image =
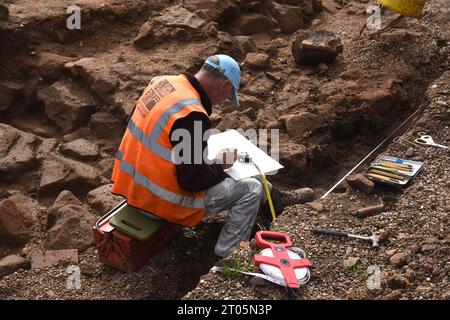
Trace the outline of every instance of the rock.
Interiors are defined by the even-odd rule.
[[[60,152],[65,155],[81,160],[89,161],[97,159],[99,156],[99,150],[98,146],[85,139],[77,139],[67,143],[61,145],[59,149]]]
[[[324,209],[323,205],[319,202],[315,201],[311,202],[306,203],[306,205],[315,211],[320,212],[324,210]]]
[[[80,87],[69,81],[63,80],[65,81],[57,82],[50,86],[39,91],[38,96],[45,106],[45,111],[51,122],[58,126],[63,133],[67,133],[86,123],[90,115],[94,110],[96,103],[94,99]]]
[[[338,36],[330,32],[322,30],[317,30],[309,33],[304,36],[298,35],[295,39],[292,46],[292,54],[297,65],[317,65],[320,63],[332,63],[339,53],[343,51],[341,40]]]
[[[244,110],[248,108],[256,109],[260,109],[264,107],[265,105],[265,103],[261,100],[253,96],[246,95],[242,94],[243,95],[239,95],[239,99],[240,107]]]
[[[30,236],[29,228],[27,219],[12,200],[7,199],[0,202],[0,242],[4,243],[21,244],[27,242]]]
[[[5,21],[9,19],[9,13],[8,6],[7,8],[4,4],[0,4],[0,20],[5,20]]]
[[[31,254],[31,269],[37,269],[42,268],[51,267],[56,264],[60,263],[73,264],[78,264],[78,250],[74,249],[67,249],[65,250],[60,250],[38,251],[33,251]]]
[[[256,13],[251,13],[247,14],[242,14],[232,23],[232,27],[233,27],[241,31],[245,35],[261,33],[266,33],[274,29],[273,25],[269,18],[263,15]]]
[[[445,184],[447,188],[450,188],[450,180],[447,180]]]
[[[327,64],[323,63],[320,63],[319,66],[319,74],[323,74],[327,72],[325,71],[329,71],[327,70],[329,69]]]
[[[355,68],[350,68],[340,74],[340,76],[342,79],[349,80],[356,80],[360,79],[363,75],[363,71],[359,68],[357,67],[353,67]]]
[[[19,269],[23,269],[26,270],[30,269],[32,263],[28,260],[16,255],[9,255],[0,260],[0,277],[2,277],[13,273]]]
[[[393,289],[403,289],[408,287],[411,285],[408,280],[404,277],[399,275],[393,275],[395,276],[391,276],[387,281],[389,287]]]
[[[233,44],[239,51],[241,57],[245,57],[246,53],[252,52],[256,52],[257,48],[255,43],[252,37],[248,36],[241,35],[237,35],[232,37]],[[237,60],[240,57],[236,57]]]
[[[40,53],[36,63],[36,74],[44,79],[49,80],[54,80],[58,79],[61,75],[64,69],[65,64],[72,60],[71,58],[63,56],[48,52]]]
[[[97,186],[100,181],[95,168],[83,163],[65,158],[60,156],[51,156],[43,161],[41,178],[39,188],[39,193],[42,195],[48,195],[58,193],[65,189],[72,189],[81,194],[87,192]]]
[[[356,175],[347,176],[346,181],[351,187],[360,191],[364,193],[372,193],[374,188],[374,184],[371,180],[367,179],[364,175],[360,174],[356,174]]]
[[[103,213],[106,213],[118,204],[124,199],[111,193],[112,184],[108,184],[103,186],[102,186],[90,191],[87,196],[87,202],[90,206]]]
[[[33,168],[37,164],[37,160],[35,157],[35,146],[39,143],[39,139],[35,135],[21,131],[9,125],[0,123],[0,180],[9,180],[14,177],[17,172],[21,172],[22,173],[29,169]]]
[[[270,283],[269,282],[261,278],[257,277],[253,277],[251,280],[251,283],[252,287],[261,287],[266,286]]]
[[[166,26],[173,28],[194,29],[198,29],[206,25],[206,21],[202,19],[198,16],[180,5],[176,5],[168,8],[163,12],[161,16],[155,18],[156,21]]]
[[[99,168],[100,168],[99,173],[104,179],[104,180],[108,181],[111,179],[114,163],[114,158],[110,157],[106,157],[101,160],[100,160],[98,164]]]
[[[321,24],[322,24],[322,20],[320,19],[314,19],[311,23],[312,26],[317,26]]]
[[[301,28],[305,26],[302,9],[300,7],[292,5],[280,4],[273,1],[272,13],[273,17],[276,21],[281,29],[282,32],[289,33],[294,32]]]
[[[36,152],[36,157],[39,161],[44,159],[54,150],[55,150],[58,144],[58,139],[54,138],[49,138],[51,139],[43,139],[41,144],[37,147]]]
[[[268,108],[263,108],[259,109],[257,114],[255,123],[258,128],[263,129],[271,129],[278,128],[279,111],[277,109],[270,107],[266,107]]]
[[[210,20],[215,21],[219,23],[224,23],[238,17],[240,12],[240,8],[239,1],[233,0],[183,0],[183,6],[189,10],[193,11],[200,10],[204,12],[206,17]]]
[[[307,150],[304,145],[297,144],[290,142],[286,143],[284,148],[280,148],[280,163],[284,165],[289,171],[292,176],[294,176],[305,171],[307,167],[307,161],[306,156]]]
[[[409,256],[409,254],[405,252],[400,252],[402,253],[399,253],[392,255],[389,259],[390,264],[394,265],[395,267],[400,268],[407,264]]]
[[[379,115],[383,115],[389,112],[399,99],[398,95],[394,88],[395,79],[387,79],[379,85],[375,87],[370,88],[370,90],[365,90],[361,92],[356,95],[356,102],[362,104],[368,108],[372,109]]]
[[[20,95],[23,88],[23,85],[18,83],[12,82],[1,81],[0,84],[0,112],[3,112],[8,111],[14,102]]]
[[[302,112],[299,114],[290,115],[285,118],[286,127],[288,134],[292,137],[301,137],[309,131],[313,131],[322,125],[323,121],[321,117],[315,114],[308,112]]]
[[[239,113],[241,112],[235,111],[234,112],[228,113],[223,116],[223,118],[216,128],[221,131],[224,131],[228,129],[241,129],[246,130],[253,127],[253,122],[246,116]]]
[[[41,209],[39,202],[30,197],[23,195],[19,191],[15,192],[10,192],[13,194],[7,199],[13,201],[17,208],[20,213],[24,216],[26,220],[32,223],[37,222],[39,210]]]
[[[393,290],[392,292],[388,294],[381,298],[384,300],[398,300],[401,296],[402,294],[400,290],[398,288],[397,290]]]
[[[314,192],[311,188],[305,187],[303,188],[301,188],[294,191],[298,196],[298,199],[300,199],[300,203],[306,203],[312,201],[314,198]]]
[[[354,267],[359,263],[360,263],[360,258],[356,257],[349,257],[343,261],[343,267],[346,269],[350,269]]]
[[[143,48],[146,49],[151,48],[155,43],[155,36],[153,32],[153,27],[149,22],[145,22],[140,28],[137,35],[133,41],[133,44],[137,47]]]
[[[326,11],[333,14],[337,12],[336,6],[333,0],[322,0],[322,7],[325,8]]]
[[[243,88],[242,93],[249,95],[250,95],[256,96],[261,99],[268,97],[269,97],[273,94],[274,82],[268,78],[268,77],[263,74],[259,73],[259,74],[253,77],[252,78]]]
[[[411,158],[415,156],[415,152],[413,148],[408,148],[408,149],[405,154],[405,155],[407,158]]]
[[[92,115],[90,120],[89,127],[92,132],[99,138],[112,140],[116,139],[120,139],[123,135],[125,131],[126,126],[125,122],[119,120],[110,114],[105,112],[99,112]]]
[[[105,62],[95,58],[83,58],[74,62],[70,62],[65,65],[65,68],[70,71],[74,75],[80,75],[87,83],[92,92],[94,92],[99,98],[105,99],[118,87],[119,83],[118,77],[109,70],[111,70],[105,63]]]
[[[425,244],[421,246],[421,252],[424,253],[435,251],[437,249],[437,245],[431,244]]]
[[[77,249],[82,251],[94,245],[94,240],[92,228],[96,220],[92,215],[79,204],[81,202],[69,191],[63,191],[58,197],[52,207],[49,208],[47,224],[48,230],[45,246],[49,249]]]
[[[85,139],[83,138],[90,135],[90,131],[88,127],[82,127],[72,132],[64,135],[62,139],[62,142],[69,142],[78,139]]]
[[[264,69],[268,67],[269,65],[269,57],[267,54],[263,53],[255,53],[251,52],[246,55],[245,60],[245,65],[246,65],[253,69]]]

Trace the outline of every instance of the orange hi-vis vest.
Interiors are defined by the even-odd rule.
[[[153,214],[166,221],[190,227],[197,225],[204,216],[205,208],[205,194],[201,192],[191,192],[181,189],[177,180],[176,167],[172,160],[171,153],[173,148],[170,139],[170,133],[172,126],[176,120],[185,117],[192,112],[202,112],[207,115],[201,103],[199,94],[184,75],[177,76],[165,76],[154,78],[150,83],[136,103],[135,109],[129,122],[116,156],[112,176],[113,185],[112,193],[124,196],[128,204]]]

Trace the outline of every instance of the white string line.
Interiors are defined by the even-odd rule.
[[[393,135],[406,123],[416,114],[422,109],[420,108],[419,108],[414,112],[405,120],[395,129],[379,144],[363,159],[354,167],[343,177],[331,188],[320,198],[322,199],[329,195],[343,180],[355,170],[369,157],[378,149]]]

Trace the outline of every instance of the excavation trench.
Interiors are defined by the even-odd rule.
[[[37,135],[42,139],[55,138],[62,142],[68,140],[67,135],[47,120],[41,101],[32,98],[34,93],[62,79],[73,81],[88,91],[88,85],[84,79],[62,72],[54,79],[29,78],[34,71],[33,58],[36,52],[49,52],[78,59],[87,56],[98,57],[107,64],[129,58],[139,68],[144,66],[139,64],[139,59],[154,56],[163,66],[146,69],[144,75],[134,82],[132,73],[119,89],[121,93],[130,91],[130,101],[140,93],[153,72],[178,72],[195,69],[202,60],[198,57],[190,57],[181,63],[176,57],[165,57],[156,47],[144,52],[130,46],[129,41],[150,12],[161,9],[165,6],[165,2],[157,2],[150,6],[145,2],[124,11],[93,10],[87,21],[88,28],[74,37],[53,32],[65,21],[60,16],[28,22],[24,27],[11,27],[0,30],[0,43],[8,43],[0,47],[0,81],[11,81],[26,85],[34,84],[30,94],[25,90],[15,97],[13,108],[0,114],[0,122]],[[394,80],[393,90],[378,100],[370,96],[366,99],[360,97],[353,99],[361,91],[367,92],[373,86],[379,85],[376,81],[364,80],[355,81],[353,91],[325,120],[323,126],[303,137],[291,137],[291,140],[305,145],[308,150],[305,156],[307,164],[300,172],[298,167],[287,164],[280,174],[271,178],[274,185],[283,189],[294,189],[307,186],[314,189],[316,198],[320,196],[376,146],[412,113],[427,102],[423,100],[424,94],[430,83],[443,72],[439,47],[424,43],[425,55],[416,49],[407,57],[395,69],[399,73],[389,77],[391,70],[387,67],[372,73]],[[201,276],[207,273],[214,263],[214,246],[223,224],[224,215],[208,223],[202,223],[194,229],[184,229],[140,271],[132,275],[128,275],[99,264],[94,247],[80,253],[80,264],[82,273],[86,279],[87,292],[78,296],[66,291],[64,297],[77,298],[115,298],[116,294],[125,298],[150,299],[179,299],[196,287]],[[49,208],[58,194],[40,195],[39,190],[40,168],[39,161],[32,163],[12,180],[0,180],[0,201],[10,196],[12,190],[16,190],[39,201],[40,205]],[[77,130],[77,137],[91,140],[99,144],[103,159],[95,161],[94,166],[99,170],[112,165],[114,152],[120,142],[120,135],[110,139],[101,139],[91,130]],[[310,99],[305,103],[311,106],[324,104],[327,97],[321,96],[321,88],[334,81],[340,86],[338,73],[346,69],[342,61],[331,69],[333,75],[326,81],[319,75],[310,76],[318,83],[312,85]],[[11,254],[25,254],[35,248],[41,248],[45,233],[45,217],[40,219],[34,239],[25,247],[0,245],[0,256]],[[388,54],[384,58],[388,59],[397,53],[387,38],[372,43],[371,52],[377,55],[384,50]],[[27,288],[13,280],[0,297],[9,298],[28,294],[21,292]],[[108,98],[95,97],[97,104],[96,111],[116,112]],[[215,39],[207,39],[193,55],[208,52],[214,53]],[[32,271],[30,275],[36,279],[36,288],[48,276],[47,271]],[[87,202],[86,192],[80,192],[75,185],[72,190],[83,203]],[[282,90],[293,76],[285,74],[287,78],[279,83],[276,88]],[[371,113],[373,108],[383,109],[383,103],[389,105],[386,111]],[[369,48],[362,40],[349,46]],[[125,129],[123,111],[120,115],[120,131]],[[111,282],[111,292],[104,293],[101,288]],[[349,63],[363,67],[362,57]],[[108,182],[110,171],[106,171],[102,180],[103,184]],[[409,127],[408,123],[391,138],[404,132]],[[47,298],[39,293],[30,292],[31,297]],[[348,54],[364,52],[353,47]],[[116,33],[112,34],[108,27],[114,24]],[[383,146],[367,162],[383,151]],[[280,125],[280,130],[284,136],[286,128]],[[97,216],[103,212],[92,209]],[[280,145],[281,149],[288,146]]]

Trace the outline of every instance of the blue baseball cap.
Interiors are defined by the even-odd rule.
[[[227,55],[220,54],[209,57],[205,62],[205,63],[223,75],[229,80],[233,87],[233,91],[228,99],[236,105],[239,106],[239,102],[237,92],[239,88],[241,76],[241,73],[239,65],[233,58]]]

